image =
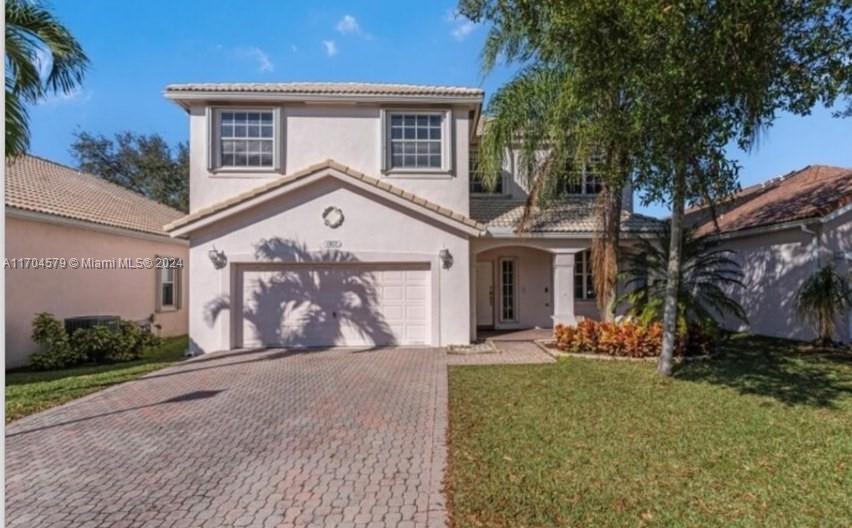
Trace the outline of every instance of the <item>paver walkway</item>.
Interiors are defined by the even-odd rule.
[[[447,365],[552,361],[531,343],[500,343],[503,353],[477,356],[449,356],[441,349],[386,349],[370,351],[291,352],[276,350],[208,355],[12,423],[6,430],[6,520],[8,526],[92,527],[347,526],[444,526],[447,520],[441,484],[446,457],[447,397]]]

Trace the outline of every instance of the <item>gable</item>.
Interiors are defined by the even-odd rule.
[[[382,203],[386,206],[394,206],[424,220],[428,220],[469,235],[478,235],[485,229],[481,224],[463,215],[435,204],[380,180],[372,178],[331,160],[323,162],[292,174],[281,177],[266,184],[195,212],[169,224],[164,228],[173,236],[181,236],[222,221],[236,214],[240,214],[304,188],[314,185],[323,180],[332,179],[359,191],[365,196],[370,196],[374,202]]]

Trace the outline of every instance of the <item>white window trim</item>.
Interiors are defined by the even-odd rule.
[[[454,137],[453,114],[451,109],[443,108],[436,109],[406,108],[389,107],[382,109],[380,113],[381,125],[380,152],[382,172],[389,177],[417,177],[432,178],[451,175],[453,171],[454,151]],[[441,130],[441,168],[392,168],[390,156],[390,121],[393,114],[420,115],[433,115],[440,114],[442,119]]]
[[[207,159],[208,171],[218,176],[223,175],[229,175],[250,176],[255,173],[263,176],[273,173],[280,173],[283,166],[283,114],[280,107],[268,106],[213,106],[207,108],[208,150]],[[243,112],[260,111],[273,113],[273,163],[271,167],[254,167],[220,166],[220,116],[222,111]]]
[[[180,310],[181,304],[181,294],[182,268],[173,268],[173,278],[172,282],[173,288],[173,304],[167,305],[163,305],[163,280],[164,268],[155,268],[156,278],[155,282],[156,286],[156,312],[160,313],[167,312],[174,312]],[[158,255],[157,260],[171,261],[175,257],[170,257]]]
[[[576,276],[582,276],[583,288],[582,293],[578,292],[575,287],[574,297],[576,301],[587,302],[591,302],[595,301],[595,297],[589,297],[587,294],[587,281],[593,290],[594,288],[593,279],[591,269],[591,250],[584,250],[577,253],[574,260],[583,259],[583,272],[579,272],[576,260],[575,262],[574,269],[575,285],[576,283]]]
[[[587,191],[587,184],[590,172],[588,166],[590,162],[584,162],[583,165],[581,178],[579,182],[580,186],[580,193],[566,193],[567,196],[597,196],[598,193],[590,192]]]
[[[519,307],[520,305],[518,297],[519,287],[518,288],[519,278],[518,259],[515,257],[502,257],[498,259],[498,268],[497,272],[498,278],[498,316],[497,320],[502,324],[510,324],[519,322]],[[504,298],[503,297],[503,262],[511,262],[513,266],[512,304],[513,319],[507,319],[503,317]]]

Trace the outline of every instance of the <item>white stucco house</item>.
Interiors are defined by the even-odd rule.
[[[483,90],[471,88],[353,83],[285,83],[281,84],[184,84],[167,86],[165,96],[184,109],[189,119],[191,166],[190,214],[165,226],[172,236],[190,240],[189,327],[193,353],[263,346],[453,345],[469,343],[482,328],[518,329],[573,322],[578,315],[597,317],[587,259],[595,226],[592,203],[599,186],[590,170],[551,209],[534,211],[529,232],[516,233],[526,194],[509,155],[496,190],[487,192],[470,168],[482,112]],[[656,220],[632,213],[632,198],[628,193],[622,226],[626,240],[659,226]]]
[[[802,283],[822,266],[832,264],[837,272],[852,279],[852,169],[820,165],[810,165],[780,177],[745,188],[717,208],[717,221],[713,221],[709,208],[700,206],[687,211],[686,221],[697,230],[697,234],[715,237],[722,243],[722,247],[732,250],[743,271],[745,288],[731,292],[744,308],[749,319],[747,325],[731,318],[724,322],[729,329],[764,335],[801,340],[814,340],[816,331],[803,321],[796,311],[796,295]],[[837,321],[837,340],[852,344],[852,311]]]

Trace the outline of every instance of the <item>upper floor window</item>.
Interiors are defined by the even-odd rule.
[[[582,300],[591,300],[595,298],[595,294],[593,278],[591,266],[591,250],[586,250],[575,255],[575,265],[574,269],[575,277],[575,285],[574,289],[575,299]]]
[[[469,172],[469,192],[473,194],[503,194],[503,181],[502,174],[497,175],[495,186],[492,189],[485,185],[482,179],[482,174],[478,167],[478,161],[479,157],[477,145],[471,145],[469,156],[470,161]]]
[[[603,161],[599,155],[591,155],[587,161],[578,169],[573,160],[570,161],[567,167],[568,177],[567,182],[564,187],[564,193],[572,195],[593,195],[599,193],[603,189],[602,177],[600,171],[600,167]]]
[[[275,161],[274,157],[275,145],[275,111],[271,110],[220,110],[218,114],[218,168],[273,168]]]
[[[444,112],[391,112],[389,119],[389,169],[443,169],[444,129],[443,123],[444,117]]]

